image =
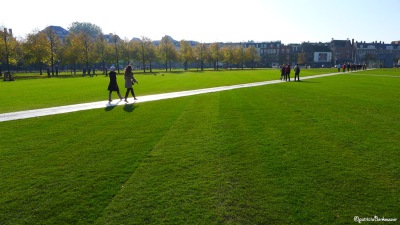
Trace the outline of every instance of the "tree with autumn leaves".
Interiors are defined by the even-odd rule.
[[[246,48],[240,44],[233,46],[229,44],[217,43],[206,44],[204,43],[198,43],[194,45],[187,41],[183,40],[176,42],[169,36],[165,35],[157,46],[151,39],[146,37],[130,40],[126,39],[122,39],[116,34],[103,34],[101,28],[91,23],[85,23],[73,22],[69,28],[69,34],[61,40],[51,26],[42,31],[36,30],[29,34],[22,40],[18,40],[11,35],[7,36],[7,41],[8,55],[5,54],[5,41],[0,42],[0,62],[8,61],[11,65],[23,65],[37,68],[42,76],[43,69],[49,67],[53,76],[56,66],[68,66],[73,74],[77,74],[77,69],[84,67],[88,69],[95,66],[103,68],[103,73],[106,73],[106,69],[111,65],[115,65],[119,72],[120,67],[126,65],[135,63],[141,67],[145,73],[149,71],[151,74],[154,63],[164,64],[165,70],[172,70],[173,63],[182,63],[185,70],[195,67],[199,68],[203,70],[206,64],[218,70],[222,62],[230,68],[234,66],[243,69],[245,64],[250,65],[254,68],[255,63],[259,58],[257,50],[254,46]],[[0,64],[0,69],[5,67]]]
[[[9,74],[10,72],[10,65],[12,65],[16,66],[21,59],[22,56],[21,47],[20,43],[17,40],[12,34],[12,31],[5,28],[1,28],[0,31],[0,35],[2,40],[0,41],[0,73],[2,73],[2,67],[1,69],[2,64],[1,62],[5,62],[5,71],[6,69]]]
[[[31,64],[35,64],[39,67],[40,75],[42,75],[42,72],[44,68],[45,67],[50,63],[51,55],[50,51],[49,44],[46,34],[43,32],[35,31],[34,33],[28,34],[27,38],[26,38],[25,42],[23,42],[22,46],[24,50],[24,56],[26,63]]]

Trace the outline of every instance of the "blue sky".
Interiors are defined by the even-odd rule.
[[[245,0],[167,0],[104,0],[78,0],[58,1],[50,0],[17,0],[0,2],[1,9],[0,18],[0,27],[12,28],[15,35],[22,37],[36,29],[43,29],[49,25],[59,25],[66,29],[74,22],[89,22],[102,28],[103,33],[117,33],[121,38],[147,37],[153,40],[158,40],[165,35],[169,35],[178,40],[194,40],[204,42],[238,42],[251,40],[258,41],[270,41],[281,40],[284,44],[307,42],[329,42],[332,38],[337,40],[352,39],[369,42],[378,41],[390,42],[400,40],[400,30],[398,26],[400,19],[400,0]]]

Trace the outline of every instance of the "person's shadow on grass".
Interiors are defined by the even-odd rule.
[[[137,106],[132,103],[133,104],[125,104],[123,108],[124,111],[128,112],[132,112],[139,106]]]
[[[104,110],[106,111],[110,111],[114,109],[117,105],[112,104],[114,105],[108,104],[107,105]]]
[[[120,101],[116,102],[117,103],[113,102],[109,102],[106,106],[104,110],[106,111],[110,111],[114,109],[118,104]]]
[[[294,82],[299,82],[303,83],[307,84],[305,83],[311,83],[309,84],[314,83],[319,83],[321,82],[307,80],[299,80],[301,81],[296,81]]]

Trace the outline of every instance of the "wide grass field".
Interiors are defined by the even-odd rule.
[[[353,224],[355,215],[361,218],[399,218],[400,186],[400,69],[377,69],[312,79],[179,98],[21,120],[0,123],[0,224]],[[18,80],[14,82],[0,82],[2,112],[6,112],[107,99],[108,77],[61,78]],[[134,86],[138,96],[157,93],[278,79],[280,71],[274,70],[169,73],[154,75],[138,75],[139,85]],[[335,72],[331,69],[321,70],[302,70],[301,76]],[[119,86],[123,87],[122,76],[118,76]]]
[[[21,79],[14,82],[0,82],[0,88],[2,95],[0,98],[1,104],[0,113],[11,112],[15,111],[73,104],[104,100],[107,101],[108,97],[108,93],[107,89],[109,81],[108,77],[101,75],[90,77],[60,75],[59,77],[36,79]],[[135,92],[138,96],[143,95],[156,94],[177,91],[191,90],[195,89],[237,84],[279,79],[279,70],[273,69],[267,70],[233,70],[194,72],[196,71],[186,72],[181,71],[171,72],[160,72],[134,75],[140,84],[134,86]],[[301,72],[303,76],[325,73],[331,73],[337,71],[334,69],[326,69],[322,70],[305,70]],[[117,76],[117,81],[123,95],[125,92],[123,74]],[[117,94],[113,92],[113,98],[118,99]]]

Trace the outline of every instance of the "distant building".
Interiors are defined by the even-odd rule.
[[[166,38],[168,38],[172,43],[175,47],[180,48],[180,44],[179,41],[174,40],[172,37],[167,35]],[[161,41],[162,40],[155,40],[157,41],[153,41],[153,43],[155,46],[159,46]]]
[[[293,67],[298,63],[299,54],[301,50],[301,44],[288,44],[288,46],[290,49],[290,53],[289,53],[290,55],[291,63]]]
[[[332,51],[330,47],[330,43],[324,43],[320,42],[316,43],[304,42],[299,46],[299,55],[301,55],[302,60],[300,60],[299,64],[304,65],[302,64],[307,64],[307,65],[312,67],[313,68],[330,67],[333,65],[332,58]]]
[[[336,65],[337,64],[349,63],[354,61],[354,45],[354,38],[352,42],[351,43],[349,39],[345,40],[336,40],[332,39],[330,43],[330,48],[332,52],[333,63]]]
[[[392,44],[386,44],[383,42],[378,42],[376,41],[371,43],[363,42],[355,42],[355,63],[366,63],[370,67],[390,67],[397,66],[398,61],[400,58],[400,45],[393,41]]]
[[[243,44],[245,48],[247,48],[253,46],[256,48],[259,53],[260,57],[259,67],[278,67],[280,64],[285,63],[285,64],[290,62],[290,59],[285,59],[288,57],[284,56],[286,53],[286,48],[284,52],[283,50],[282,52],[282,45],[281,41],[259,42],[250,41],[243,43]]]
[[[107,43],[116,43],[114,42],[119,41],[122,39],[117,35],[115,35],[111,33],[109,34],[104,34],[104,38],[109,42]]]
[[[53,30],[53,31],[64,44],[66,38],[69,33],[69,31],[68,31],[63,28],[59,26],[49,26],[44,29],[44,30],[49,29]]]

